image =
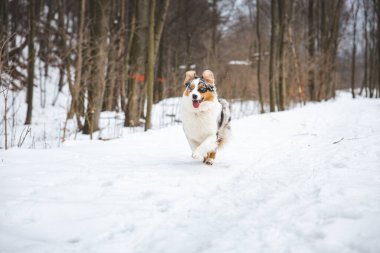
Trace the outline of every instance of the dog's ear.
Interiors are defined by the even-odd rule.
[[[185,75],[185,77],[184,84],[185,84],[192,81],[195,77],[196,76],[196,72],[192,70],[193,71],[187,71]]]
[[[215,80],[213,72],[209,70],[205,70],[202,74],[203,79],[207,82],[207,83],[215,85]]]

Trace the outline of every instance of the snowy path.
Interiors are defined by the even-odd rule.
[[[114,141],[72,142],[59,149],[43,150],[14,149],[0,154],[0,252],[172,252],[351,252],[380,252],[380,101],[364,99],[352,100],[345,93],[336,101],[317,104],[286,112],[254,116],[233,122],[233,140],[219,155],[214,166],[210,167],[192,159],[180,126],[144,133],[139,133]]]

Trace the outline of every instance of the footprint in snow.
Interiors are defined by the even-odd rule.
[[[109,187],[113,185],[115,183],[111,181],[107,181],[101,184],[103,185],[100,186],[105,187]]]
[[[71,244],[75,244],[80,242],[81,240],[81,239],[77,237],[74,237],[67,240],[67,242]]]
[[[158,201],[160,202],[156,203],[156,205],[158,209],[159,212],[164,212],[168,211],[169,207],[169,202],[167,201]]]
[[[346,166],[346,164],[340,162],[336,162],[332,164],[335,168],[345,168]]]
[[[153,196],[153,192],[149,191],[145,191],[147,192],[143,192],[141,195],[141,198],[144,199],[151,198],[149,197]]]

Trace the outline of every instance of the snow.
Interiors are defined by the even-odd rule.
[[[120,139],[105,141],[66,141],[61,148],[43,149],[28,149],[14,148],[0,153],[0,252],[187,252],[380,252],[380,156],[380,101],[362,98],[352,100],[347,93],[341,93],[335,101],[312,104],[286,112],[257,115],[232,121],[233,140],[217,156],[215,164],[211,167],[191,158],[191,153],[180,125],[157,130],[126,135]]]
[[[228,64],[231,65],[243,65],[247,66],[252,64],[252,62],[248,60],[232,60],[231,62],[230,60]]]

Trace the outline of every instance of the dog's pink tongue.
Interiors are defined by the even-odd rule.
[[[193,100],[193,106],[194,108],[198,108],[200,104],[201,103],[197,100]]]

